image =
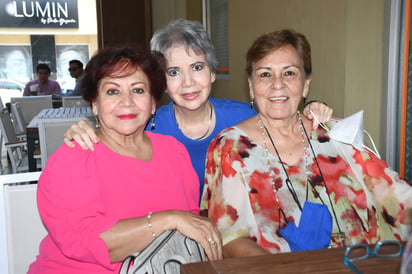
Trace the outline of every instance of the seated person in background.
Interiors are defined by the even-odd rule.
[[[83,64],[81,61],[77,60],[72,60],[70,61],[69,62],[69,70],[71,77],[73,77],[75,79],[76,83],[74,89],[68,94],[66,95],[73,96],[81,96],[80,88],[79,88],[81,80],[83,77]]]
[[[39,255],[30,268],[29,273],[118,273],[122,262],[127,256],[143,250],[159,235],[167,230],[176,230],[201,244],[210,260],[222,259],[222,248],[219,233],[214,224],[208,218],[199,216],[199,183],[186,148],[173,137],[144,131],[148,120],[155,111],[156,103],[161,97],[166,85],[165,71],[159,56],[155,56],[138,48],[130,47],[103,48],[88,63],[83,80],[84,98],[92,104],[92,109],[98,123],[97,135],[101,141],[95,145],[95,151],[83,150],[76,143],[74,149],[63,145],[50,157],[38,183],[37,201],[40,215],[49,233],[41,242]]]
[[[358,150],[352,145],[331,140],[327,131],[320,127],[312,131],[311,122],[298,112],[299,103],[308,93],[312,75],[310,46],[304,35],[290,30],[282,30],[263,35],[254,41],[247,54],[246,67],[251,97],[257,105],[258,114],[222,132],[212,141],[207,154],[205,184],[200,210],[208,210],[208,217],[214,221],[222,235],[224,258],[316,249],[347,245],[363,242],[373,244],[381,240],[406,240],[408,235],[404,209],[412,206],[412,187],[372,153],[366,149]],[[333,122],[327,122],[328,127],[333,127]]]
[[[49,95],[52,95],[53,99],[56,99],[61,93],[61,88],[58,82],[52,79],[49,79],[51,72],[50,67],[46,64],[37,64],[36,71],[38,79],[37,80],[33,80],[27,83],[24,89],[23,96]]]
[[[180,19],[170,22],[167,26],[156,31],[151,40],[151,49],[160,52],[165,56],[167,63],[166,75],[167,83],[167,93],[172,100],[169,104],[159,108],[150,123],[146,126],[146,130],[154,132],[173,136],[187,148],[200,182],[200,196],[203,192],[204,168],[207,149],[210,143],[219,132],[228,127],[236,124],[256,114],[252,106],[246,103],[228,99],[210,97],[217,69],[216,53],[208,34],[203,25],[198,22]],[[82,147],[91,149],[93,144],[90,140],[98,141],[88,123],[81,121],[65,134],[65,143],[71,146],[71,139],[76,140]],[[312,109],[322,123],[331,119],[332,109],[321,103],[312,103],[305,110]],[[314,125],[317,125],[317,121],[313,120]]]

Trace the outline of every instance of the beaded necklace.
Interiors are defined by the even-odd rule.
[[[323,200],[312,183],[308,176],[309,172],[307,169],[307,158],[310,154],[305,139],[306,139],[311,149],[313,155],[326,191],[335,221],[339,232],[337,233],[332,233],[332,242],[331,247],[341,246],[345,246],[345,236],[340,227],[335,211],[333,204],[331,200],[329,191],[325,181],[321,170],[315,153],[308,136],[302,120],[300,116],[300,112],[297,111],[301,136],[304,149],[304,153],[306,180],[306,201],[308,198],[308,186],[310,185],[321,202],[325,204]],[[277,203],[279,212],[281,212],[287,223],[286,215],[280,205],[277,195],[277,191],[274,180],[275,176],[274,172],[271,168],[269,156],[269,152],[267,146],[266,135],[267,135],[273,147],[286,176],[286,184],[294,200],[302,212],[302,207],[300,203],[296,192],[290,179],[286,169],[278,151],[274,142],[267,128],[263,123],[259,114],[258,119],[263,139],[267,162],[267,166],[269,170],[271,181],[272,188],[275,194],[275,198]],[[279,224],[280,226],[280,219]]]

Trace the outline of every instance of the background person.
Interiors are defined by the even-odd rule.
[[[198,22],[183,19],[179,19],[171,22],[163,28],[156,31],[151,40],[151,49],[162,53],[166,58],[166,71],[167,87],[166,92],[172,100],[169,104],[159,108],[154,116],[147,126],[146,130],[173,136],[187,148],[200,182],[200,194],[203,189],[205,157],[208,146],[213,139],[220,131],[256,114],[252,106],[246,103],[233,100],[210,97],[212,85],[215,80],[218,66],[215,51],[208,34],[202,25]],[[82,147],[91,149],[98,140],[87,122],[81,121],[70,129],[65,135],[65,143],[72,147],[71,140],[75,139]],[[320,103],[314,103],[310,105],[321,121],[328,121],[332,114],[332,109]]]
[[[75,79],[71,76],[70,71],[66,68],[71,60],[78,60],[84,64],[86,64],[89,59],[88,50],[88,45],[56,45],[57,74],[57,80],[60,84],[65,93],[69,92],[75,88],[76,83]]]
[[[299,114],[298,107],[303,97],[307,97],[312,77],[310,46],[304,35],[293,31],[283,30],[263,35],[253,42],[247,53],[246,68],[251,96],[257,105],[258,114],[220,133],[212,142],[207,153],[205,188],[200,209],[208,210],[208,216],[214,221],[222,235],[225,258],[324,248],[331,246],[349,245],[362,242],[374,244],[381,240],[406,240],[408,236],[404,210],[412,206],[412,187],[404,181],[385,163],[368,150],[358,150],[353,145],[331,140],[327,131],[320,127],[311,132],[311,121]],[[328,122],[329,127],[333,127],[333,122]]]
[[[80,88],[80,84],[81,80],[83,77],[83,64],[81,61],[77,60],[71,60],[69,63],[69,68],[70,76],[75,79],[76,83],[74,89],[71,91],[70,91],[68,95],[73,96],[79,96],[81,95]]]
[[[209,260],[222,259],[220,235],[212,222],[206,218],[198,215],[199,183],[186,149],[174,137],[144,131],[147,122],[155,110],[156,103],[160,98],[166,86],[165,71],[153,55],[135,47],[116,47],[102,49],[88,63],[83,80],[84,98],[92,104],[92,109],[99,123],[97,134],[101,141],[95,145],[95,152],[82,150],[77,144],[72,148],[63,145],[50,157],[38,183],[37,199],[40,215],[49,233],[40,244],[40,254],[30,268],[29,273],[118,273],[123,259],[132,254],[142,250],[164,231],[176,229],[183,234],[199,242],[204,248]],[[210,241],[216,242],[213,246]]]
[[[88,46],[82,45],[56,45],[57,64],[57,69],[58,79],[67,80],[71,78],[70,73],[67,69],[67,64],[72,60],[80,60],[83,64],[87,64],[88,59]]]
[[[51,72],[50,67],[46,64],[41,63],[37,65],[36,70],[37,75],[38,79],[30,81],[27,83],[24,89],[23,96],[49,95],[52,95],[53,99],[56,99],[61,93],[61,88],[58,82],[52,79],[49,79]]]

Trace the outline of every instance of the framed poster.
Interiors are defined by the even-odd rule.
[[[27,45],[0,45],[0,78],[13,80],[25,84],[33,78],[32,67],[32,63],[31,46]]]
[[[54,35],[30,35],[32,55],[33,69],[33,73],[36,74],[36,69],[38,64],[47,64],[51,70],[51,74],[50,78],[56,80],[56,69],[55,46],[55,39]]]
[[[61,86],[63,93],[73,89],[75,86],[75,79],[71,77],[69,70],[69,61],[74,60],[78,60],[83,63],[84,68],[89,60],[89,45],[85,44],[67,44],[65,45],[56,45],[57,74],[57,79]]]
[[[89,59],[89,47],[87,44],[83,45],[77,45],[56,45],[57,72],[58,78],[71,78],[70,74],[68,70],[69,66],[69,61],[75,59],[81,61],[85,67]]]

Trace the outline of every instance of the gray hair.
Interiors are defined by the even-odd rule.
[[[197,54],[204,54],[210,68],[213,73],[217,72],[218,64],[214,47],[210,39],[208,34],[204,28],[203,25],[198,22],[184,19],[178,19],[173,21],[172,21],[166,26],[156,31],[153,36],[150,43],[151,49],[153,51],[158,51],[163,54],[174,46],[179,45],[184,45],[187,50],[191,49]]]

